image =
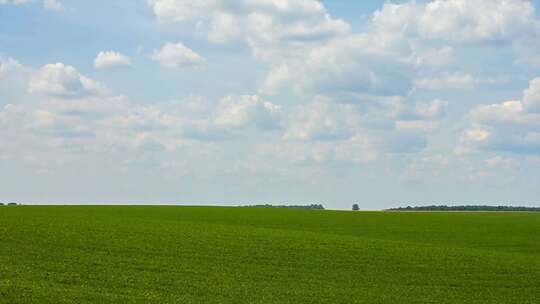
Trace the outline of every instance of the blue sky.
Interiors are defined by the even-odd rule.
[[[274,0],[210,1],[161,0],[134,1],[0,0],[0,199],[40,203],[177,203],[189,204],[322,203],[329,208],[348,209],[353,202],[365,209],[378,209],[407,204],[492,204],[539,205],[540,187],[540,19],[538,1],[513,0],[357,1]]]

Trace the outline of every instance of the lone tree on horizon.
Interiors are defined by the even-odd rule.
[[[360,210],[359,205],[355,203],[355,204],[352,205],[352,209],[353,211],[357,211]]]

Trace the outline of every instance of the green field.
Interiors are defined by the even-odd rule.
[[[350,212],[274,209],[195,207],[119,207],[80,206],[74,207],[0,206],[0,303],[520,303],[540,303],[540,213],[430,213]]]

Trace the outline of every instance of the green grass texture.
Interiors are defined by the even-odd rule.
[[[0,206],[0,303],[332,303],[540,303],[540,213],[454,212],[361,212],[210,207],[142,206]]]

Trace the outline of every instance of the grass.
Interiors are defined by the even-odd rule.
[[[540,303],[540,213],[428,213],[354,212],[272,209],[198,207],[44,206],[0,207],[0,303],[520,303]]]

